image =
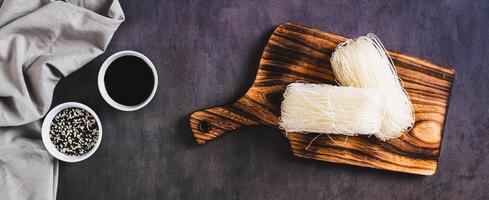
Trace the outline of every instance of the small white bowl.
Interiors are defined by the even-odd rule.
[[[102,136],[102,125],[100,120],[96,114],[92,109],[85,105],[80,103],[74,102],[66,102],[55,107],[50,111],[49,111],[44,120],[42,126],[42,137],[43,143],[46,148],[51,155],[58,159],[62,161],[69,162],[78,162],[86,159],[92,155],[98,148],[101,142]],[[98,126],[99,132],[98,138],[96,143],[94,147],[89,151],[85,154],[80,156],[70,156],[60,152],[56,148],[52,142],[50,138],[50,128],[52,121],[57,114],[63,110],[67,108],[72,108],[70,107],[80,108],[89,112],[96,120]]]
[[[104,61],[102,65],[98,74],[98,85],[99,91],[104,100],[110,105],[115,108],[122,111],[134,111],[142,108],[148,104],[152,99],[155,95],[157,89],[158,83],[158,77],[156,69],[153,63],[144,55],[138,52],[129,50],[120,51],[112,55]],[[137,105],[133,106],[129,106],[121,104],[112,99],[109,95],[106,89],[104,80],[107,69],[114,60],[124,56],[134,56],[139,58],[143,60],[149,67],[152,70],[154,78],[154,84],[153,89],[151,93],[147,99],[143,102]]]

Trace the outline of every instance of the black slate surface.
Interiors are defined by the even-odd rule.
[[[393,1],[251,0],[200,0],[134,1],[120,0],[127,18],[114,37],[107,52],[77,72],[63,80],[56,88],[53,105],[68,101],[78,101],[91,106],[101,117],[104,130],[102,145],[90,159],[76,164],[60,163],[58,199],[302,199],[487,199],[489,195],[489,170],[485,170],[489,163],[489,114],[489,13],[489,1],[409,1],[397,0]],[[326,163],[292,157],[285,139],[274,129],[263,127],[253,127],[240,130],[204,145],[197,145],[193,140],[187,123],[189,114],[196,110],[226,103],[237,98],[246,91],[253,81],[261,52],[274,26],[284,22],[293,22],[349,37],[363,35],[369,32],[376,33],[389,49],[424,58],[439,64],[455,68],[457,72],[451,100],[438,169],[436,175],[425,177]],[[126,49],[136,50],[148,56],[156,65],[159,75],[159,87],[154,100],[144,109],[134,112],[117,111],[104,102],[97,89],[96,80],[99,67],[105,58],[118,51]]]

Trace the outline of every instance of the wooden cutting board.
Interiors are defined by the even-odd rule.
[[[293,154],[295,156],[325,161],[401,172],[425,175],[432,175],[436,171],[451,89],[455,73],[453,69],[443,67],[421,59],[389,51],[397,68],[399,77],[401,78],[414,106],[416,114],[416,122],[413,129],[399,138],[382,142],[374,137],[359,136],[355,137],[349,137],[334,135],[318,137],[306,151],[306,147],[317,134],[284,133],[288,140]],[[195,112],[190,116],[190,125],[195,139],[199,144],[203,144],[225,133],[245,126],[264,125],[278,129],[278,120],[283,93],[287,85],[294,82],[301,81],[312,83],[322,83],[335,84],[335,79],[330,64],[330,57],[338,43],[344,42],[346,38],[337,35],[290,23],[280,25],[275,29],[268,42],[262,55],[255,80],[252,86],[244,96],[232,103]]]

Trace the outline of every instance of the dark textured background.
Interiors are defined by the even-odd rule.
[[[58,199],[302,199],[357,199],[361,198],[382,199],[480,199],[489,198],[489,155],[489,114],[489,84],[489,1],[372,1],[232,0],[193,0],[139,1],[121,0],[127,18],[114,37],[107,52],[60,83],[56,89],[54,105],[66,101],[79,101],[92,107],[100,115],[104,128],[104,138],[98,151],[88,160],[74,164],[60,163]],[[286,140],[278,131],[264,127],[251,127],[227,135],[205,145],[198,145],[194,142],[187,123],[189,114],[196,110],[226,103],[237,98],[246,91],[253,81],[261,52],[269,35],[275,26],[284,22],[294,22],[349,37],[359,36],[371,32],[376,33],[389,49],[424,58],[439,64],[454,67],[457,71],[437,174],[427,177],[395,173],[320,162],[291,157]],[[111,108],[100,96],[96,84],[96,77],[102,61],[113,53],[125,49],[140,51],[152,59],[158,70],[160,81],[155,99],[144,109],[134,112],[122,112]]]

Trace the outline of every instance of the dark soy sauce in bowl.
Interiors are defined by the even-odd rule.
[[[123,56],[116,59],[109,65],[105,73],[104,80],[105,87],[108,94],[114,101],[120,104],[128,106],[136,106],[146,101],[150,96],[155,86],[155,78],[152,70],[144,60],[138,57],[128,55],[130,56]]]

